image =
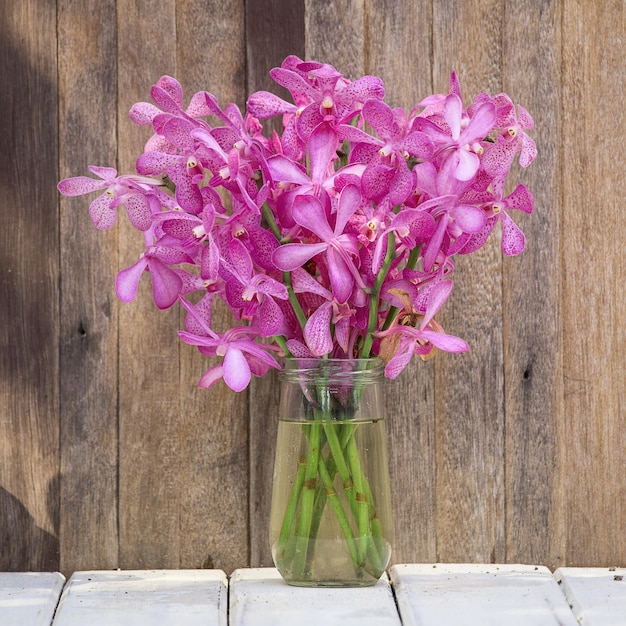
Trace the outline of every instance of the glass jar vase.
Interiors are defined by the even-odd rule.
[[[385,425],[382,403],[383,364],[377,359],[287,359],[280,376],[281,393],[270,524],[270,544],[275,565],[287,583],[299,586],[368,586],[376,583],[389,564],[393,534]]]

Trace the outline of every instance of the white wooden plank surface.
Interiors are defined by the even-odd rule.
[[[550,571],[543,566],[515,565],[431,564],[427,565],[397,565],[392,567],[391,576],[404,626],[429,626],[433,625],[462,626],[577,626],[576,620]]]
[[[227,578],[222,570],[176,570],[128,571],[86,571],[73,574],[63,592],[53,624],[58,626],[227,626]]]
[[[50,626],[52,618],[64,585],[65,579],[60,573],[0,573],[0,626]]]
[[[401,626],[389,581],[384,576],[375,586],[362,588],[303,588],[288,586],[274,568],[235,570],[230,578],[230,626],[237,626],[388,626]]]
[[[624,626],[626,622],[626,568],[586,568],[567,567],[557,569],[554,574],[579,623],[584,626]]]

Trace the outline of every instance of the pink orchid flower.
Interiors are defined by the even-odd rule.
[[[361,199],[360,192],[355,185],[347,185],[342,191],[338,200],[337,213],[334,228],[329,224],[326,212],[316,197],[301,195],[295,198],[293,206],[293,217],[295,222],[318,237],[319,243],[290,243],[277,248],[273,254],[273,262],[281,271],[293,271],[318,254],[326,253],[326,257],[333,294],[338,302],[343,303],[351,296],[356,281],[360,287],[365,287],[355,266],[354,259],[358,254],[358,241],[356,235],[344,233],[347,223],[354,212],[358,209]]]

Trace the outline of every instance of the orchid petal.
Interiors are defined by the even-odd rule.
[[[247,110],[253,115],[259,119],[264,119],[272,117],[279,114],[283,114],[296,111],[297,107],[293,104],[286,101],[272,93],[265,91],[257,91],[250,96],[247,102]]]
[[[332,305],[328,302],[321,305],[309,318],[306,324],[303,332],[305,341],[314,356],[320,357],[330,353],[333,348],[333,342],[330,330],[330,325],[332,314]]]
[[[292,213],[293,218],[299,225],[314,233],[324,241],[329,241],[334,235],[328,223],[328,219],[320,202],[316,197],[308,195],[299,195],[294,198]]]
[[[496,109],[493,102],[484,102],[475,112],[466,128],[461,135],[460,139],[460,143],[470,143],[474,141],[484,139],[493,129],[496,117]]]
[[[480,163],[478,156],[474,153],[462,148],[455,151],[456,157],[458,160],[454,173],[457,180],[462,181],[468,181],[472,179],[478,170]]]
[[[221,363],[210,368],[204,373],[199,382],[199,388],[209,388],[217,382],[223,379],[223,375],[224,371]]]
[[[308,141],[309,152],[311,161],[310,176],[313,183],[322,183],[327,176],[330,164],[336,155],[337,142],[337,138],[333,130],[329,124],[324,123],[316,127],[311,134]]]
[[[427,305],[424,317],[420,326],[421,330],[425,328],[448,298],[452,290],[453,284],[449,279],[444,281],[441,281],[432,287],[429,292]]]
[[[409,350],[401,353],[396,353],[389,361],[386,365],[384,372],[386,378],[393,379],[397,378],[409,363],[413,356],[413,351]]]
[[[102,194],[90,203],[89,211],[91,219],[97,229],[102,230],[108,229],[115,225],[117,218],[117,210],[112,206],[112,201],[111,197],[105,194]]]
[[[77,196],[85,194],[108,187],[110,185],[110,181],[104,180],[98,180],[85,176],[79,176],[63,179],[58,183],[57,188],[60,193],[66,196]]]
[[[273,179],[278,182],[285,182],[294,183],[302,185],[310,184],[310,180],[304,171],[292,160],[282,155],[276,155],[267,159],[267,165]]]
[[[177,301],[182,289],[182,280],[175,272],[157,258],[148,258],[148,265],[152,280],[153,298],[156,305],[159,309],[165,309],[170,307]]]
[[[421,332],[424,339],[425,339],[438,348],[447,352],[456,353],[465,352],[469,350],[469,345],[463,340],[457,337],[426,329]]]
[[[328,247],[328,243],[310,244],[304,244],[294,243],[284,245],[278,248],[273,252],[272,257],[273,261],[277,268],[283,271],[292,271],[300,267],[315,255],[325,251]]]
[[[444,118],[450,129],[451,135],[454,140],[458,139],[460,135],[461,122],[463,105],[460,98],[455,94],[450,94],[445,98],[444,111]]]
[[[334,248],[330,247],[327,254],[329,275],[333,293],[336,300],[340,303],[346,302],[351,295],[354,285],[354,281],[346,262],[342,255],[337,252]]]
[[[120,271],[116,276],[115,285],[116,294],[121,301],[126,303],[134,301],[136,297],[140,280],[143,273],[147,268],[148,263],[146,258],[142,257],[133,265]]]
[[[143,195],[139,193],[133,193],[127,195],[123,202],[127,212],[130,221],[134,227],[141,231],[146,231],[152,226],[152,216],[148,199]]]
[[[279,333],[283,323],[284,317],[280,308],[272,297],[266,296],[260,306],[258,310],[259,327],[261,336],[268,337],[273,336]]]
[[[361,202],[361,193],[358,187],[353,184],[347,184],[342,190],[339,196],[337,212],[337,216],[334,233],[336,235],[340,235],[345,230],[347,223],[360,206]]]
[[[390,130],[393,126],[394,120],[393,112],[389,106],[380,100],[370,99],[365,102],[363,106],[363,116],[366,121],[381,138],[386,139],[390,137]]]
[[[251,379],[251,373],[250,368],[244,355],[240,349],[230,344],[226,351],[223,362],[223,378],[228,387],[237,392],[241,391],[247,387]]]
[[[525,249],[525,237],[522,231],[508,215],[504,211],[500,215],[502,232],[501,247],[503,253],[508,256],[514,256],[519,254]]]
[[[481,208],[471,205],[462,204],[456,206],[451,213],[455,222],[463,232],[470,233],[476,233],[481,231],[486,222],[486,217],[485,213]]]

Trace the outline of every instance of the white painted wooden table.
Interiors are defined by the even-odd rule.
[[[422,564],[392,566],[389,579],[384,577],[373,587],[358,589],[308,589],[286,586],[274,568],[238,569],[229,578],[220,570],[110,571],[76,572],[67,582],[59,573],[0,573],[0,626],[237,626],[310,626],[429,626],[433,625],[458,626],[522,626],[626,626],[626,568],[560,568],[553,574],[543,566],[512,565]]]
[[[608,568],[604,569],[596,568],[576,568],[572,567],[556,569],[555,576],[568,602],[579,623],[585,626],[624,626],[626,622],[626,568]]]
[[[0,573],[0,626],[50,626],[61,593],[66,579],[60,573]]]

